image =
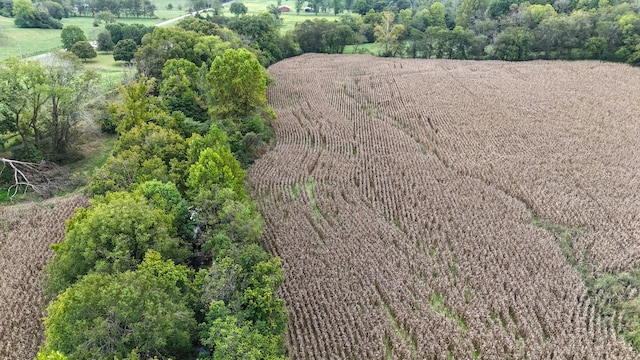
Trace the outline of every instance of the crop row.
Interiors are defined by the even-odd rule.
[[[433,61],[306,55],[271,66],[270,71],[276,82],[268,96],[279,117],[274,123],[277,146],[250,169],[249,176],[267,223],[265,238],[269,249],[284,260],[286,279],[281,291],[290,311],[288,347],[291,358],[467,358],[544,358],[574,356],[581,358],[632,358],[633,352],[616,334],[617,316],[602,321],[577,270],[568,262],[562,240],[533,221],[540,218],[553,225],[580,231],[571,251],[591,258],[600,271],[632,267],[640,249],[637,239],[639,202],[633,202],[635,187],[622,181],[637,179],[638,167],[623,156],[634,156],[639,141],[620,131],[640,130],[624,113],[640,114],[636,104],[625,107],[620,92],[639,89],[640,73],[625,66],[593,63],[538,63],[516,64]],[[612,77],[624,83],[613,89],[605,80]]]
[[[65,221],[71,217],[77,207],[86,206],[87,199],[79,195],[38,204],[34,203],[0,207],[0,359],[34,359],[38,349],[44,342],[42,319],[45,315],[45,301],[41,286],[42,272],[46,264],[53,256],[50,245],[61,241],[65,233]]]

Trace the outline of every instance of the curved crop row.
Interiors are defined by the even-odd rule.
[[[283,259],[286,279],[281,291],[290,311],[288,348],[291,358],[510,358],[631,358],[634,352],[616,335],[617,317],[601,318],[576,267],[568,260],[567,251],[577,258],[588,258],[597,273],[628,269],[638,265],[640,204],[637,200],[638,162],[637,156],[640,106],[624,95],[640,92],[640,72],[627,66],[596,63],[520,63],[404,60],[351,56],[306,55],[279,63],[268,69],[277,82],[267,93],[275,112],[276,147],[253,166],[248,174],[267,224],[265,232],[268,249]],[[564,227],[580,233],[569,246],[549,228]]]

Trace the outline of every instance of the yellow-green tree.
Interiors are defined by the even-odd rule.
[[[400,24],[394,24],[395,15],[392,12],[386,11],[382,13],[381,19],[381,23],[377,24],[374,29],[374,34],[376,38],[376,43],[383,44],[383,56],[395,56],[401,49],[402,44],[398,40],[405,30],[404,25]]]
[[[257,59],[255,55],[245,49],[229,49],[214,60],[207,78],[212,90],[212,103],[210,107],[211,114],[215,117],[222,118],[232,116],[247,116],[266,109],[266,96],[267,76],[266,72]]]

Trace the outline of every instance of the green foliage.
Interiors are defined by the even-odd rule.
[[[217,117],[238,116],[247,116],[266,109],[266,94],[267,74],[254,55],[245,49],[234,50],[229,48],[222,56],[216,58],[212,64],[207,79],[211,85],[213,102],[209,107],[213,116]]]
[[[199,70],[197,66],[188,60],[182,59],[170,59],[165,64],[162,71],[162,76],[163,80],[160,87],[160,96],[170,111],[181,111],[184,115],[197,121],[204,122],[208,120],[208,114],[205,102],[199,94],[198,87],[198,78]]]
[[[124,39],[117,42],[113,49],[113,56],[115,61],[124,61],[128,63],[132,61],[138,48],[137,44],[131,39]]]
[[[112,39],[111,34],[107,31],[105,31],[98,34],[97,41],[97,49],[100,51],[104,51],[109,52],[113,50],[115,45]]]
[[[336,22],[330,22],[325,19],[316,19],[312,20],[308,20],[295,26],[293,33],[293,37],[299,44],[302,51],[307,52],[342,53],[346,45],[351,45],[355,43],[356,39],[355,33],[350,26]]]
[[[84,110],[96,96],[95,90],[99,78],[96,73],[84,70],[77,59],[62,54],[51,57],[45,66],[36,61],[22,61],[14,57],[0,64],[0,129],[9,132],[17,132],[21,141],[20,152],[14,152],[13,156],[22,160],[39,160],[43,158],[54,161],[63,160],[74,138],[74,130],[79,121],[78,114]]]
[[[247,6],[240,2],[233,2],[230,6],[230,11],[232,14],[239,15],[243,15],[247,13],[248,11]]]
[[[244,189],[244,172],[241,168],[239,163],[235,158],[227,146],[219,146],[215,148],[207,148],[200,153],[198,161],[189,168],[189,175],[186,184],[188,191],[186,192],[192,196],[197,195],[201,188],[216,191],[219,189],[227,188],[232,189],[239,199],[244,199],[247,195]]]
[[[84,41],[77,42],[71,47],[70,52],[77,56],[79,58],[85,61],[88,59],[91,59],[97,57],[97,54],[93,47],[88,41]]]
[[[242,36],[249,41],[249,46],[260,50],[260,61],[265,67],[282,59],[283,59],[283,52],[287,50],[281,47],[281,42],[282,38],[280,34],[279,24],[277,19],[279,15],[275,15],[272,13],[262,13],[257,15],[236,17],[229,20],[228,27]],[[275,12],[279,13],[278,7],[273,7]]]
[[[63,354],[58,351],[57,351],[49,350],[51,351],[44,352],[42,351],[38,352],[36,360],[67,360],[67,357]]]
[[[84,33],[81,28],[75,25],[68,25],[63,28],[61,34],[61,38],[64,49],[70,50],[75,43],[83,41],[88,41]]]
[[[164,182],[173,181],[181,190],[184,186],[184,177],[187,169],[185,164],[186,142],[178,133],[164,128],[152,123],[137,125],[121,136],[114,146],[114,151],[103,166],[96,171],[88,189],[91,194],[104,194],[110,191],[130,190],[134,185],[153,180]]]
[[[227,309],[222,301],[218,301],[211,304],[211,309],[208,317],[207,328],[203,335],[202,343],[211,350],[211,355],[201,359],[267,359],[274,360],[285,359],[283,348],[283,337],[278,335],[264,334],[255,329],[250,322],[242,322]]]
[[[596,307],[603,318],[608,321],[616,321],[618,333],[636,350],[640,350],[640,306],[640,302],[636,295],[640,287],[640,269],[632,269],[615,273],[606,273],[595,277],[589,276],[585,277],[585,282],[589,290],[589,294],[596,302]]]
[[[104,22],[106,24],[115,23],[116,21],[116,17],[108,10],[104,10],[95,14],[95,19],[96,23]]]
[[[522,60],[526,60],[529,58],[534,42],[534,34],[527,28],[521,27],[519,28],[508,28],[500,34],[495,45],[495,55],[498,59],[511,61]]]
[[[88,275],[64,292],[48,307],[45,321],[46,351],[59,351],[73,359],[105,359],[124,358],[136,353],[142,358],[157,356],[164,358],[187,358],[193,355],[192,341],[196,327],[193,311],[186,305],[184,292],[189,282],[190,272],[186,267],[174,265],[172,261],[163,261],[158,252],[148,251],[137,270],[111,275],[94,274]]]
[[[12,9],[14,17],[14,22],[17,27],[22,28],[31,28],[54,29],[62,29],[63,25],[60,21],[53,18],[51,16],[47,10],[34,7],[34,6],[31,0],[15,0]]]
[[[120,40],[127,39],[133,40],[136,44],[140,46],[143,36],[149,33],[153,32],[155,27],[151,26],[146,26],[142,24],[135,24],[113,23],[109,23],[105,25],[105,30],[107,30],[110,34],[114,43],[118,43]]]
[[[374,34],[376,38],[376,43],[379,43],[383,45],[383,49],[382,56],[394,56],[402,50],[402,43],[398,41],[399,37],[404,33],[404,25],[400,24],[394,24],[395,15],[392,12],[386,11],[382,13],[381,22],[374,26]]]
[[[183,239],[191,239],[193,236],[193,223],[191,220],[191,214],[189,208],[189,203],[182,196],[175,184],[171,183],[164,183],[157,180],[152,180],[140,184],[134,191],[134,194],[142,194],[152,206],[158,209],[162,209],[168,214],[173,215],[173,224],[178,231],[178,235]]]
[[[175,216],[156,206],[149,200],[138,194],[119,192],[92,199],[90,208],[79,209],[67,225],[67,233],[63,242],[52,247],[56,255],[47,268],[48,295],[58,294],[88,273],[111,274],[133,269],[141,262],[147,250],[152,249],[157,251],[164,257],[180,262],[188,258],[190,251],[187,245],[177,237]],[[185,220],[178,218],[177,223]]]
[[[199,67],[203,62],[199,55],[195,51],[196,45],[201,35],[193,31],[189,31],[176,27],[166,28],[162,27],[158,27],[151,33],[142,38],[142,45],[136,55],[136,65],[139,71],[149,77],[160,78],[162,69],[165,63],[170,59],[184,59],[190,61]]]
[[[291,36],[281,37],[266,17],[244,23],[248,31],[257,26],[251,51],[232,48],[245,46],[237,35],[204,20],[190,19],[180,23],[188,29],[158,29],[144,38],[136,57],[141,70],[158,75],[160,96],[156,96],[156,80],[143,75],[138,81],[121,89],[122,100],[109,105],[110,123],[120,135],[108,160],[95,174],[88,191],[96,196],[88,209],[80,209],[69,223],[65,240],[54,247],[55,256],[47,269],[47,293],[58,298],[50,304],[45,322],[47,340],[41,356],[106,359],[120,358],[139,359],[150,357],[184,359],[195,358],[197,350],[201,359],[284,359],[286,320],[284,304],[275,294],[284,279],[279,259],[273,259],[258,244],[265,223],[244,188],[244,172],[236,156],[250,162],[266,150],[266,144],[273,135],[268,125],[268,118],[275,115],[266,105],[267,74],[254,54],[259,54],[265,59],[298,52]],[[221,128],[212,125],[206,135],[193,135],[186,142],[184,136],[209,126],[207,107]],[[107,24],[112,38],[123,37],[123,27],[117,24]],[[194,266],[189,269],[162,258]],[[194,333],[199,322],[199,337]]]
[[[138,81],[120,89],[120,93],[125,97],[123,101],[110,104],[108,109],[112,116],[113,123],[117,125],[117,131],[121,134],[128,131],[134,127],[148,123],[152,123],[173,130],[179,130],[180,126],[175,119],[167,114],[165,105],[160,98],[152,95],[156,88],[156,82],[154,78],[147,79],[143,74]]]

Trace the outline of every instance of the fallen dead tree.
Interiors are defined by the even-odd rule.
[[[27,162],[9,159],[0,157],[0,161],[2,164],[0,171],[0,176],[6,171],[12,172],[10,184],[7,190],[12,200],[18,192],[26,193],[27,191],[31,190],[41,196],[47,198],[51,196],[56,187],[50,179],[49,173],[58,167],[55,164],[44,161],[37,163]]]

